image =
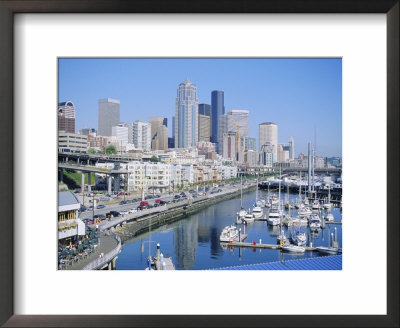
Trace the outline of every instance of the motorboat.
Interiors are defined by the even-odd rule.
[[[232,225],[230,226],[226,226],[222,231],[220,235],[220,241],[222,242],[226,242],[237,241],[239,238],[239,231],[236,226]]]
[[[254,217],[254,218],[258,218],[262,217],[263,213],[263,211],[261,207],[257,206],[255,206],[254,208],[253,206],[252,213]]]
[[[319,210],[320,208],[320,204],[318,200],[316,200],[318,199],[314,200],[312,206],[312,210]]]
[[[288,244],[281,246],[281,248],[284,251],[294,253],[304,253],[306,248],[298,246],[289,244]]]
[[[313,214],[310,216],[309,223],[310,230],[317,230],[321,228],[321,220],[318,214]]]
[[[253,214],[249,212],[243,217],[243,221],[247,223],[255,222],[254,221],[255,219]]]
[[[299,209],[297,213],[298,213],[298,216],[308,216],[312,214],[312,210],[308,207],[304,207],[304,208]]]
[[[295,226],[304,225],[304,226],[308,225],[308,221],[307,218],[303,217],[285,217],[283,221],[284,224],[289,227],[292,226],[297,225]]]
[[[339,253],[339,248],[332,247],[318,246],[320,247],[316,247],[317,251],[322,254],[335,255]]]
[[[324,220],[327,221],[331,222],[334,221],[334,217],[332,213],[328,213],[324,216]]]
[[[305,232],[295,231],[297,232],[293,232],[291,237],[292,243],[298,246],[302,246],[306,244],[307,240],[307,237]]]

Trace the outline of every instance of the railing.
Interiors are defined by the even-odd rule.
[[[100,257],[93,261],[88,264],[81,269],[85,270],[92,270],[97,269],[102,266],[110,262],[114,257],[118,255],[121,249],[121,241],[120,237],[115,234],[111,233],[114,238],[117,242],[118,243],[116,248],[115,248],[111,251],[107,253],[102,257]]]
[[[125,221],[144,216],[150,214],[161,212],[167,210],[167,208],[164,204],[164,206],[160,206],[155,208],[146,209],[120,217],[114,218],[110,221],[104,224],[100,225],[100,231],[104,231]]]

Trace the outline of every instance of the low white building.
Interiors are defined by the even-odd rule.
[[[170,165],[161,163],[151,163],[129,162],[127,166],[128,168],[128,191],[141,191],[148,192],[152,191],[157,192],[163,192],[167,191],[170,186],[171,176],[171,170]]]
[[[85,235],[85,225],[78,217],[78,211],[81,205],[79,201],[73,193],[69,191],[58,192],[58,238],[59,242],[63,245],[69,245],[80,237]]]

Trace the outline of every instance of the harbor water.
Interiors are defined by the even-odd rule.
[[[219,240],[223,228],[236,222],[236,214],[240,209],[240,198],[225,200],[201,210],[180,220],[155,229],[127,241],[118,257],[116,265],[116,270],[142,270],[146,268],[148,255],[155,256],[157,242],[161,247],[161,251],[165,257],[171,257],[177,270],[201,270],[260,263],[282,261],[323,256],[316,251],[307,251],[302,254],[285,253],[277,249],[240,248],[228,247]],[[246,242],[253,242],[267,244],[276,244],[278,235],[281,227],[268,225],[266,221],[256,221],[245,226],[240,224],[241,231],[247,234]],[[331,234],[336,235],[340,247],[342,247],[342,224],[327,224],[317,233],[312,233],[308,226],[298,228],[307,234],[307,246],[312,242],[312,247],[325,246],[330,246]],[[252,209],[256,196],[256,191],[243,193],[243,209]],[[334,222],[342,222],[341,210],[333,207],[330,211],[334,217]],[[260,190],[258,194],[258,199],[267,199],[268,192]],[[291,205],[298,199],[298,194],[289,194]],[[281,192],[281,199],[283,203],[287,203],[288,193]],[[290,235],[289,227],[283,226],[286,236]],[[296,210],[291,210],[292,217],[297,215]],[[268,214],[268,208],[263,208],[264,214]],[[327,212],[321,210],[322,216]]]

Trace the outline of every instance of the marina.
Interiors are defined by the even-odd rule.
[[[303,226],[292,223],[302,218],[298,214],[294,204],[299,201],[297,193],[286,193],[287,188],[282,188],[280,198],[278,191],[266,190],[254,190],[239,194],[234,198],[224,200],[201,209],[178,220],[151,229],[151,240],[161,244],[165,257],[171,258],[171,263],[176,270],[202,270],[279,261],[284,257],[292,259],[302,259],[341,254],[342,234],[342,223],[341,208],[333,206],[327,210],[323,208],[311,212],[314,217],[318,216],[321,221],[320,228],[310,229],[308,224]],[[124,234],[125,241],[121,252],[118,257],[116,265],[116,270],[142,270],[147,267],[147,248],[151,243],[143,242],[149,238],[149,232],[145,231],[128,239]],[[292,205],[286,210],[282,208],[283,218],[288,216],[290,209],[290,224],[268,224],[269,213],[271,209],[267,206],[269,198],[274,199],[283,199]],[[304,237],[302,244],[296,245],[291,242],[292,231],[300,227]],[[251,213],[255,205],[262,205],[257,201],[265,200],[265,207],[259,206],[262,213],[260,217],[256,218]],[[233,234],[222,242],[221,238],[224,229],[232,229]],[[248,209],[247,216],[252,216],[252,220],[247,221],[240,217],[238,212]],[[115,234],[122,234],[129,224],[114,229]],[[234,231],[241,230],[240,241]],[[326,214],[330,214],[329,220],[325,220]]]

